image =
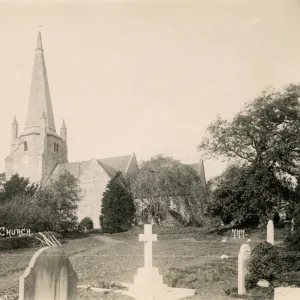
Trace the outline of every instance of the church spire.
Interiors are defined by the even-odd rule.
[[[39,31],[38,34],[35,52],[34,62],[32,74],[31,87],[29,101],[26,124],[25,129],[25,134],[31,133],[35,133],[40,131],[40,118],[44,111],[47,122],[47,130],[54,132],[56,131],[53,112],[50,94],[48,81],[43,50],[41,34]]]
[[[201,158],[199,162],[200,168],[200,175],[201,181],[203,185],[206,185],[206,178],[205,173],[204,162]]]

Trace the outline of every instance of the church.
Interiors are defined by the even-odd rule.
[[[89,160],[69,163],[68,158],[67,133],[66,123],[62,121],[59,135],[56,130],[55,120],[51,100],[41,35],[39,31],[35,51],[27,116],[24,131],[19,135],[17,121],[15,116],[11,125],[11,131],[12,135],[10,152],[5,161],[6,173],[5,171],[6,180],[10,180],[11,176],[17,173],[22,177],[29,178],[31,183],[37,183],[42,187],[58,179],[59,175],[67,171],[79,179],[80,186],[82,193],[82,200],[78,205],[78,211],[77,213],[79,221],[86,217],[90,217],[93,220],[94,228],[100,228],[100,224],[99,217],[101,213],[101,202],[103,193],[110,179],[119,171],[126,175],[139,169],[137,159],[134,153],[118,157],[104,158],[94,158]],[[189,166],[195,169],[205,184],[205,179],[203,162]]]

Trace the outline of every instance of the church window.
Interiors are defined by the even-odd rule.
[[[59,145],[56,143],[54,143],[54,152],[58,152],[59,150]]]
[[[24,146],[24,151],[27,151],[28,150],[28,146],[26,141],[25,140],[23,144]]]

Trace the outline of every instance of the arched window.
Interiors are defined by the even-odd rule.
[[[27,151],[28,150],[28,146],[26,141],[25,140],[23,144],[24,148],[24,151]]]

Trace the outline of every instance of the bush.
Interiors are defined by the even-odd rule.
[[[79,225],[80,230],[81,229],[85,229],[85,227],[88,231],[89,230],[93,229],[93,222],[91,218],[87,217],[84,217],[86,218],[82,219]]]
[[[247,288],[256,288],[257,283],[260,279],[264,279],[269,281],[273,287],[275,286],[281,286],[285,281],[286,275],[283,274],[294,272],[300,272],[300,253],[295,252],[293,251],[285,252],[286,249],[284,249],[277,247],[266,242],[261,244],[260,244],[254,249],[252,253],[251,258],[249,265],[249,273],[247,276]]]
[[[298,251],[300,251],[300,208],[299,206],[295,209],[294,218],[294,224],[292,225],[294,228],[293,232],[290,231],[286,239],[286,242],[289,248]]]
[[[23,236],[21,237],[13,237],[1,238],[0,241],[0,251],[4,251],[18,249],[27,248],[36,247],[40,245],[40,241],[39,241],[33,236]]]
[[[121,232],[130,229],[133,223],[135,211],[135,207],[133,199],[131,194],[129,190],[121,176],[121,173],[117,173],[113,179],[108,183],[107,188],[103,195],[100,220],[101,227],[103,232],[112,233]]]

